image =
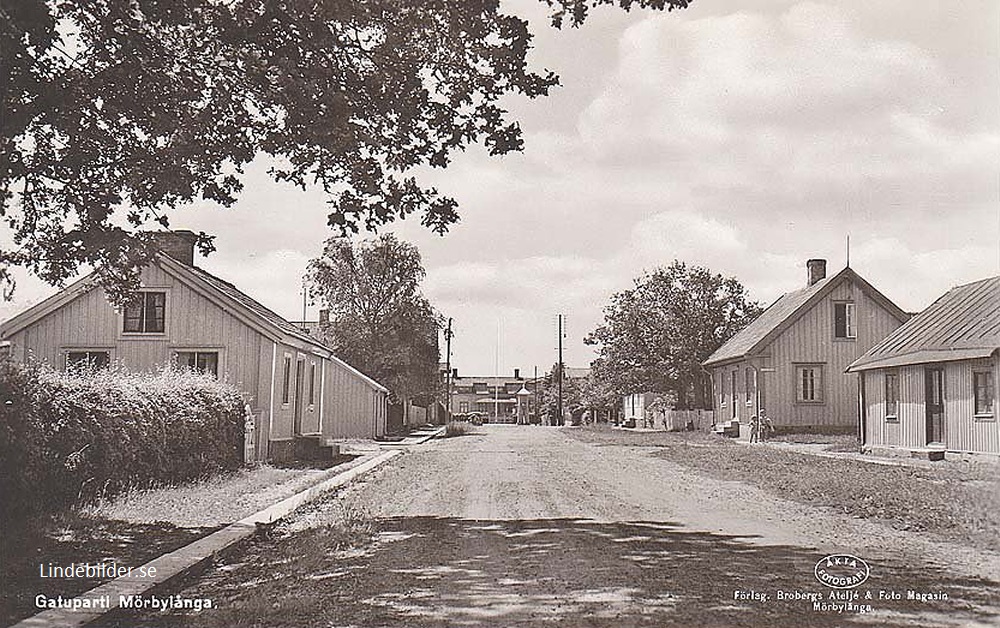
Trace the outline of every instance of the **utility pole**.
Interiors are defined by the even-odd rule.
[[[558,349],[557,372],[557,387],[558,392],[557,403],[557,421],[559,425],[563,425],[563,315],[558,313]]]
[[[307,297],[308,295],[306,278],[303,276],[302,289],[303,293],[302,312],[302,329],[307,332],[309,331],[308,328],[306,316],[307,316]],[[316,336],[319,336],[318,332]]]
[[[452,379],[451,356],[451,342],[453,334],[452,327],[452,318],[449,316],[448,325],[445,333],[446,343],[446,421],[451,420],[452,410]]]
[[[534,367],[533,380],[533,386],[532,390],[534,403],[533,408],[538,424],[541,424],[541,419],[540,408],[538,404],[538,368],[536,364]]]

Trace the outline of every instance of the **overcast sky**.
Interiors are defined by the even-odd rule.
[[[668,13],[596,11],[582,29],[559,31],[548,28],[541,0],[516,0],[505,5],[531,20],[536,37],[532,63],[559,72],[563,86],[546,99],[509,101],[525,132],[524,153],[493,159],[477,148],[459,156],[447,170],[424,172],[424,180],[460,201],[462,221],[443,238],[424,231],[415,220],[392,227],[399,237],[419,245],[428,273],[424,292],[444,315],[454,317],[453,363],[464,375],[546,370],[556,361],[555,314],[567,315],[566,363],[587,366],[594,354],[581,339],[600,322],[609,294],[630,287],[633,277],[675,258],[739,278],[757,300],[766,303],[805,284],[805,259],[826,257],[831,274],[845,265],[847,236],[851,239],[851,266],[904,309],[917,312],[950,287],[1000,273],[1000,4],[992,0],[953,2],[812,2],[695,0],[690,9]],[[242,200],[230,210],[199,207],[175,213],[172,226],[218,233],[216,254],[197,262],[289,318],[301,318],[300,278],[307,261],[321,251],[327,213],[321,192],[302,192],[268,181],[263,166],[250,170]],[[49,293],[35,282],[21,281],[16,303],[0,305],[2,317]]]

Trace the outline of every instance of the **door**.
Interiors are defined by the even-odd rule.
[[[944,401],[945,397],[944,380],[944,369],[927,367],[925,371],[925,388],[926,436],[928,444],[944,444]]]
[[[302,357],[297,360],[295,379],[293,426],[295,435],[302,435],[302,420],[304,388],[304,379],[305,361]]]

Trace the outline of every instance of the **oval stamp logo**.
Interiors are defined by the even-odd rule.
[[[865,561],[855,556],[843,554],[836,554],[827,556],[818,561],[814,569],[814,575],[819,582],[828,587],[838,589],[849,589],[857,587],[866,581],[870,575],[870,567]]]

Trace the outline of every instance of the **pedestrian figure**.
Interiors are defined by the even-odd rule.
[[[760,419],[757,415],[753,415],[750,420],[750,443],[754,443],[759,442],[760,438],[760,429],[761,423]]]

